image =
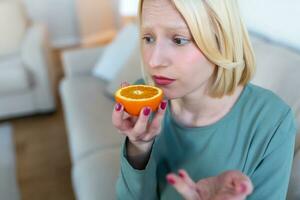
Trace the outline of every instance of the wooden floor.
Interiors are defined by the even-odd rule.
[[[70,171],[71,173],[71,166],[67,138],[66,129],[63,117],[63,112],[58,93],[58,84],[62,76],[62,71],[59,56],[59,51],[54,51],[55,61],[54,77],[56,91],[57,109],[54,113],[10,120],[8,121],[13,123],[14,133],[14,138],[17,156],[17,164],[18,182],[20,186],[22,200],[71,200],[75,199],[72,189]]]

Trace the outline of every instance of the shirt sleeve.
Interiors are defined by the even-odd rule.
[[[287,192],[293,158],[294,152],[295,137],[296,133],[296,128],[293,115],[291,109],[276,129],[264,155],[261,161],[250,178],[253,183],[254,187],[254,191],[246,200],[259,200],[264,199],[281,200],[286,199]]]
[[[128,161],[126,157],[126,140],[121,149],[122,149],[120,161],[120,171],[116,186],[117,198],[119,200],[141,200],[139,199],[154,200],[159,199],[157,193],[156,163],[152,151],[148,162],[144,170],[138,170],[133,168]]]

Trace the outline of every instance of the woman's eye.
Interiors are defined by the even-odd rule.
[[[154,38],[149,36],[146,36],[142,38],[145,42],[146,43],[153,43],[154,42]]]
[[[182,38],[174,38],[173,40],[175,44],[180,46],[183,45],[187,44],[189,41],[188,39]]]

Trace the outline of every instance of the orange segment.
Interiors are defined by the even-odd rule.
[[[126,113],[127,111],[130,115],[137,116],[138,116],[143,107],[150,107],[152,111],[156,111],[157,110],[159,105],[163,98],[163,93],[161,89],[157,87],[148,85],[133,85],[125,87],[118,89],[115,94],[115,98],[116,102],[120,103],[124,106]]]

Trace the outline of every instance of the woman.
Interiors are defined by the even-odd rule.
[[[295,126],[291,109],[272,92],[249,83],[255,71],[254,55],[249,41],[248,34],[240,18],[236,0],[141,0],[139,6],[141,45],[143,68],[145,76],[143,82],[155,85],[163,90],[165,98],[156,114],[146,107],[142,110],[138,118],[128,115],[121,104],[116,104],[112,117],[113,125],[126,136],[121,155],[121,168],[117,186],[117,199],[162,199],[215,200],[222,199],[239,200],[244,199],[259,200],[263,199],[284,200],[286,195],[291,167],[294,146]]]

